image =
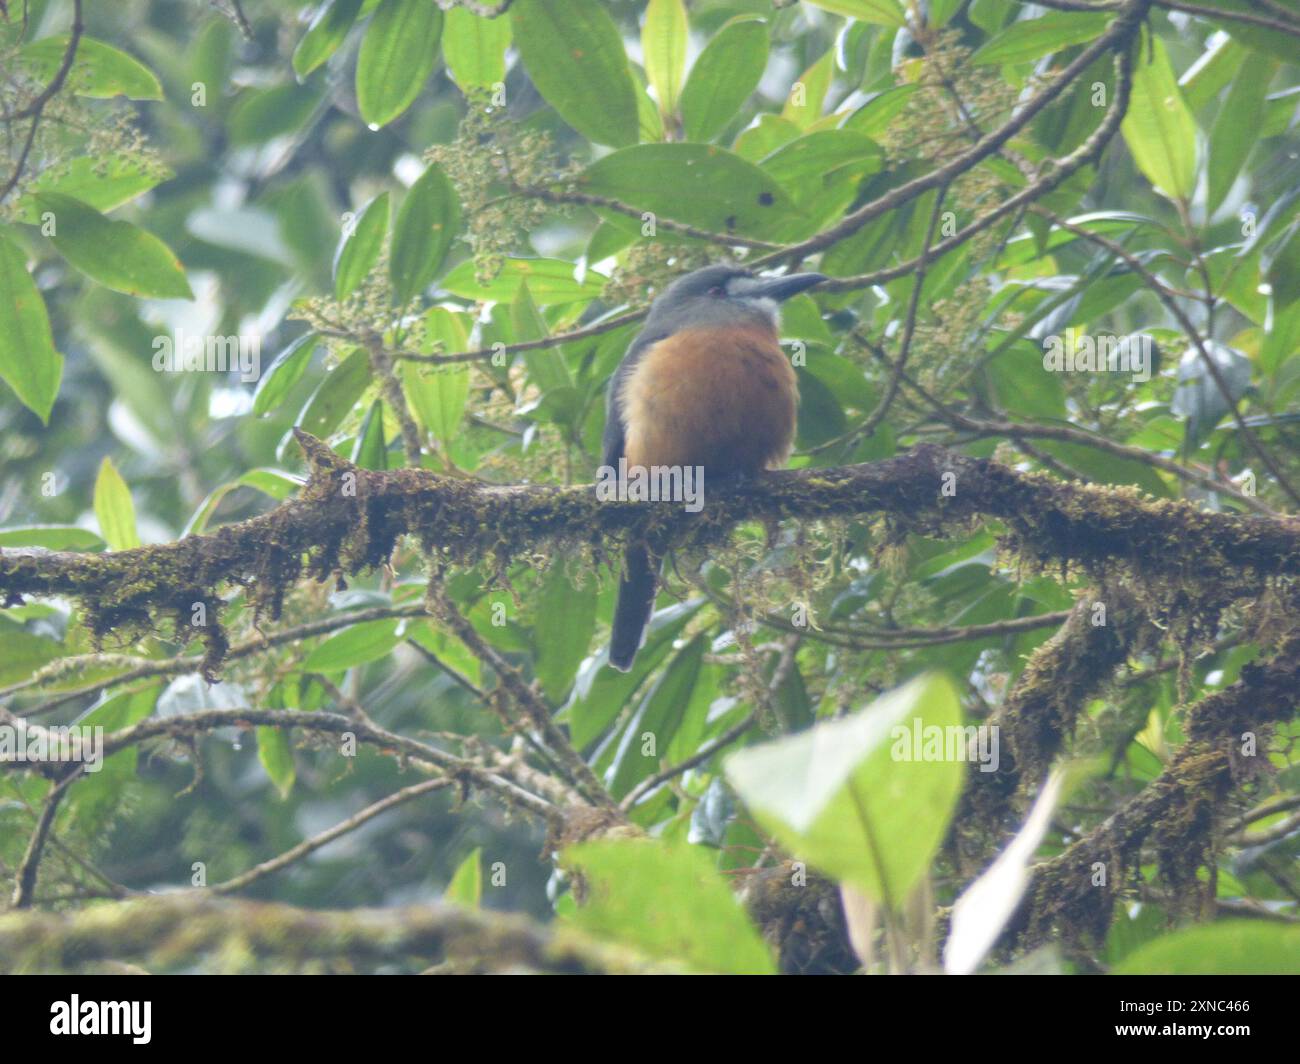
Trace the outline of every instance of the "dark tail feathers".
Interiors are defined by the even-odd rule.
[[[657,563],[645,546],[633,546],[628,549],[626,556],[626,573],[620,581],[619,592],[612,625],[608,664],[620,671],[628,672],[642,643],[653,609],[657,587]]]

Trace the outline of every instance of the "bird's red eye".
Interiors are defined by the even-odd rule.
[[[725,296],[725,288],[720,285],[716,285],[709,289],[708,294],[712,297],[719,298]]]

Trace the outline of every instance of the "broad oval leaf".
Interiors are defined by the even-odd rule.
[[[592,164],[578,180],[584,190],[629,204],[671,220],[690,224],[713,232],[779,240],[797,236],[804,231],[807,221],[777,180],[736,154],[712,145],[673,143],[637,145],[616,151]],[[611,224],[641,228],[640,219],[610,214]]]
[[[686,138],[693,141],[711,140],[733,119],[760,82],[768,61],[769,43],[767,23],[751,16],[742,16],[727,23],[710,40],[692,66],[680,96],[681,115]]]
[[[128,486],[109,458],[104,456],[94,485],[93,506],[104,540],[112,550],[125,550],[140,546],[133,504]]]
[[[64,359],[55,349],[50,322],[43,298],[26,267],[25,256],[18,246],[0,234],[0,327],[0,377],[29,408],[46,424],[58,392]]]
[[[312,650],[302,665],[303,670],[309,672],[335,672],[370,662],[388,655],[398,643],[400,619],[380,619],[357,624],[336,633]]]
[[[431,164],[411,187],[397,214],[393,227],[389,268],[394,300],[398,305],[405,304],[435,277],[460,226],[461,213],[456,191],[440,167]]]
[[[194,299],[181,263],[167,246],[151,233],[123,221],[111,220],[75,198],[55,192],[43,192],[37,198],[41,209],[52,213],[53,229],[49,239],[68,262],[105,287],[133,296]]]
[[[686,8],[683,0],[648,0],[642,34],[643,61],[648,80],[655,93],[661,113],[672,116],[676,111],[685,65],[689,34],[689,26]]]
[[[1050,12],[1044,15],[1020,20],[998,34],[977,50],[971,58],[971,62],[986,64],[1005,64],[1031,61],[1041,56],[1061,51],[1071,46],[1095,39],[1106,27],[1109,18],[1104,13],[1072,12]]]
[[[355,82],[358,108],[366,122],[376,128],[386,125],[404,112],[419,94],[432,72],[437,58],[443,16],[437,5],[429,0],[381,0],[362,41],[358,57]]]
[[[529,77],[540,94],[572,128],[597,143],[615,146],[634,144],[638,138],[636,90],[627,62],[623,42],[615,22],[599,0],[516,0],[511,9],[513,38]]]
[[[1143,59],[1134,70],[1130,105],[1121,126],[1122,134],[1139,169],[1158,190],[1171,198],[1189,200],[1195,188],[1196,168],[1196,135],[1195,122],[1178,86],[1163,42],[1144,33],[1140,53]]]
[[[341,239],[334,262],[335,299],[341,302],[347,298],[372,269],[381,252],[389,221],[389,192],[383,192],[366,207],[350,232]]]
[[[942,841],[964,777],[961,719],[958,697],[947,679],[928,674],[882,696],[864,710],[843,719],[820,723],[807,731],[735,753],[725,763],[726,774],[757,820],[793,853],[836,878],[854,884],[875,901],[898,908],[926,869]]]
[[[111,98],[119,95],[138,100],[163,100],[163,90],[158,78],[148,67],[132,56],[106,43],[83,35],[79,40],[68,83],[76,94],[94,98]],[[69,39],[67,33],[40,39],[22,49],[21,59],[38,76],[47,80],[55,76],[63,61]]]
[[[317,333],[309,332],[297,338],[277,356],[260,379],[253,398],[253,414],[259,417],[276,408],[302,376],[320,339]]]
[[[476,278],[474,263],[468,260],[456,266],[441,281],[441,287],[452,294],[480,301],[513,302],[524,282],[539,304],[546,306],[590,300],[599,297],[607,278],[589,269],[583,281],[576,280],[574,263],[558,259],[529,259],[513,258],[506,260],[500,272],[490,281],[483,283]]]
[[[1265,921],[1234,920],[1187,928],[1151,941],[1137,948],[1115,967],[1114,974],[1137,975],[1145,974],[1162,976],[1202,974],[1215,975],[1266,974],[1272,975],[1300,974],[1300,927],[1282,925]]]
[[[342,43],[355,21],[362,7],[362,0],[328,0],[317,13],[292,55],[292,65],[297,75],[302,79],[330,58]]]
[[[588,900],[570,917],[572,923],[588,933],[628,944],[655,959],[680,962],[695,971],[734,974],[772,974],[776,970],[768,948],[704,848],[649,839],[610,838],[570,847],[563,852],[563,866],[579,869],[588,887]]]
[[[487,90],[504,83],[506,72],[505,54],[511,40],[511,23],[507,17],[486,18],[459,6],[447,11],[443,37],[443,51],[448,70],[459,88],[466,93],[478,90]]]

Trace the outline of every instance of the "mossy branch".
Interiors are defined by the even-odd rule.
[[[1065,563],[1090,568],[1125,564],[1141,581],[1179,581],[1209,570],[1256,581],[1300,573],[1300,520],[1289,518],[1204,512],[1185,502],[1152,499],[1133,489],[1067,483],[927,444],[882,461],[835,468],[775,471],[745,482],[709,485],[703,513],[689,514],[676,504],[602,501],[593,486],[491,486],[420,470],[372,471],[358,468],[306,433],[296,433],[310,464],[310,479],[299,495],[266,514],[172,543],[100,554],[18,549],[0,550],[0,600],[13,604],[27,595],[68,595],[83,603],[86,623],[96,639],[118,630],[149,628],[169,617],[180,632],[205,638],[204,673],[214,678],[230,646],[217,618],[223,590],[241,586],[258,614],[278,618],[286,592],[302,577],[323,580],[370,570],[386,562],[400,537],[416,536],[425,552],[450,562],[505,561],[544,544],[608,544],[656,530],[681,543],[708,542],[743,520],[884,515],[905,529],[937,533],[981,517],[1005,522],[1011,546],[1030,564]],[[208,624],[190,629],[193,606],[205,603]]]

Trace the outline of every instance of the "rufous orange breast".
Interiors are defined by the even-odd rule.
[[[706,474],[753,473],[785,463],[794,438],[797,409],[797,377],[781,349],[774,327],[744,326],[683,329],[649,348],[624,384],[622,394],[628,465],[704,466]]]

